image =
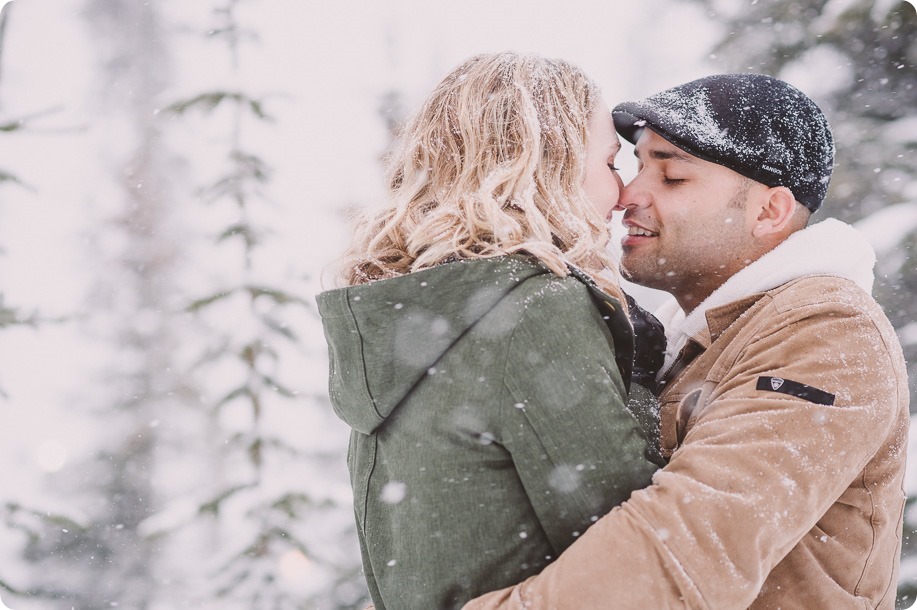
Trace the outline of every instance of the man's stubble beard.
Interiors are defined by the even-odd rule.
[[[669,257],[658,255],[654,268],[645,273],[635,273],[625,266],[626,252],[622,252],[619,268],[622,277],[634,284],[666,292],[675,296],[685,295],[689,296],[701,286],[705,277],[689,271],[703,266],[711,269],[706,274],[716,278],[717,288],[735,273],[724,276],[717,268],[718,266],[707,261],[695,259],[691,264],[683,265],[685,269],[678,271],[657,262],[663,257],[667,262],[684,262],[683,257],[692,253],[691,244],[696,241],[686,242],[682,253]],[[741,175],[735,189],[726,206],[727,215],[723,217],[723,222],[732,217],[732,221],[741,223],[742,217],[728,216],[729,211],[744,212],[747,208],[750,189],[757,182]],[[712,242],[718,236],[713,234],[703,236]],[[735,243],[735,235],[731,241],[738,248],[745,240],[737,240],[742,243]]]

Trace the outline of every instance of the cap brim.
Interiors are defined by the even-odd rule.
[[[683,130],[673,117],[658,113],[651,104],[644,102],[627,102],[616,105],[612,113],[614,125],[619,134],[634,145],[644,129],[648,128],[676,147],[699,159],[720,165],[768,185],[777,186],[772,182],[747,169],[735,160],[713,154],[694,145],[689,133],[682,135]]]
[[[669,118],[664,117],[654,109],[651,105],[644,102],[626,102],[616,105],[612,113],[614,125],[619,134],[632,144],[636,143],[644,129],[648,127],[654,132],[678,148],[698,158],[729,167],[729,164],[710,155],[694,146],[685,138],[679,136],[679,126]]]
[[[626,103],[617,106],[612,113],[613,122],[616,130],[624,139],[633,144],[639,139],[640,132],[646,125],[646,120],[634,113],[628,108],[632,104]]]

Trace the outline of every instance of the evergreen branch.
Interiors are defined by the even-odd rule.
[[[58,322],[62,319],[43,319],[35,312],[26,317],[22,316],[14,309],[4,306],[3,301],[2,294],[0,294],[0,328],[12,326],[29,326],[35,328],[41,322]]]
[[[262,375],[262,379],[265,384],[278,394],[286,398],[292,399],[296,398],[297,394],[286,386],[274,378],[268,375]]]
[[[22,185],[23,184],[21,180],[13,174],[1,169],[0,170],[0,183],[6,182],[10,182]]]
[[[0,168],[0,185],[6,182],[17,185],[33,193],[37,192],[36,188],[20,179],[15,175]]]
[[[260,241],[257,231],[247,223],[242,222],[230,226],[217,236],[216,242],[219,243],[236,236],[241,237],[250,247],[256,244]]]
[[[2,301],[0,301],[0,328],[2,328],[17,324],[19,320],[15,310],[3,307],[2,305]]]
[[[27,538],[30,545],[37,543],[41,536],[39,532],[34,528],[29,527],[27,524],[12,520],[18,506],[16,503],[8,503],[5,507],[7,513],[5,523],[8,528],[22,532]]]
[[[267,328],[285,338],[294,344],[298,344],[298,336],[291,330],[289,326],[279,321],[275,320],[272,316],[264,315],[261,319]]]
[[[0,123],[0,132],[11,132],[26,128],[29,122],[37,118],[59,112],[64,107],[58,106],[36,112],[5,123]]]
[[[297,457],[302,454],[300,449],[288,443],[281,438],[274,436],[267,436],[259,435],[251,431],[241,431],[234,434],[228,439],[226,444],[231,447],[242,449],[250,453],[253,461],[257,461],[261,453],[265,447],[282,451],[292,457]],[[339,459],[338,455],[332,459]]]
[[[184,309],[187,312],[196,312],[212,304],[222,300],[232,295],[237,289],[229,289],[214,294],[207,297],[201,298],[194,301]]]
[[[234,169],[213,183],[200,189],[199,194],[209,203],[225,197],[230,197],[239,200],[240,204],[251,195],[256,195],[263,200],[263,193],[257,186],[268,182],[270,178],[270,168],[260,157],[237,151],[230,154],[230,160]]]
[[[199,194],[206,202],[211,203],[226,197],[234,198],[238,200],[240,198],[246,198],[243,187],[239,185],[245,178],[238,173],[232,173],[221,178],[210,185],[200,189]]]
[[[215,404],[213,408],[215,411],[220,409],[227,404],[243,396],[254,397],[254,394],[248,386],[240,386],[227,394]]]
[[[297,296],[278,289],[269,288],[261,286],[249,285],[245,287],[253,300],[263,296],[269,298],[279,305],[294,304],[304,305],[308,307],[309,305],[305,300]]]
[[[226,27],[213,28],[207,31],[206,36],[213,38],[217,38],[229,34],[233,34],[233,35],[237,32],[237,28],[233,26],[224,26]]]
[[[215,516],[219,515],[221,504],[237,493],[255,487],[250,482],[233,486],[219,494],[211,500],[201,505],[198,509],[198,514],[211,514]]]
[[[257,182],[262,183],[268,182],[270,175],[270,168],[266,162],[260,157],[254,154],[235,151],[231,153],[230,158],[238,167],[243,168],[248,171],[239,170],[239,174],[252,179]]]
[[[33,315],[27,318],[21,318],[13,309],[0,309],[0,328],[5,328],[8,326],[30,326],[34,328],[38,326],[38,318]]]
[[[26,591],[16,588],[11,585],[0,575],[0,587],[6,591],[15,595],[25,597],[30,595]]]
[[[254,285],[244,285],[239,287],[226,289],[205,297],[197,299],[183,309],[187,312],[196,312],[212,304],[227,298],[240,291],[246,292],[253,301],[264,296],[279,305],[287,305],[292,304],[301,305],[309,309],[312,305],[303,298],[278,289]],[[292,334],[285,330],[275,322],[269,324],[265,321],[269,328],[287,336]],[[2,310],[0,310],[0,326],[2,326]],[[2,307],[2,299],[0,299],[0,307]],[[227,229],[224,234],[228,233]]]
[[[258,120],[271,121],[275,119],[265,111],[262,101],[240,92],[212,91],[199,94],[193,97],[175,102],[167,106],[164,110],[180,116],[192,110],[200,110],[206,114],[210,114],[219,106],[225,102],[233,102],[241,108],[247,108]]]
[[[278,510],[291,519],[298,518],[297,506],[309,506],[311,503],[310,498],[305,494],[300,492],[296,493],[290,492],[280,497],[272,503],[271,508]]]
[[[17,119],[7,123],[0,123],[0,132],[12,132],[23,128],[24,123],[21,119]]]
[[[252,463],[259,471],[263,460],[263,455],[262,451],[263,447],[263,439],[257,436],[249,445],[247,449],[248,456]]]
[[[233,199],[240,208],[244,208],[246,203],[250,199],[264,199],[264,192],[253,184],[248,184],[248,176],[240,173],[236,173],[226,176],[212,184],[199,190],[199,196],[209,204],[224,198]]]
[[[251,29],[244,29],[234,25],[214,28],[207,31],[206,35],[210,38],[227,38],[234,42],[246,39],[255,42],[260,42],[261,39],[257,32]]]
[[[262,120],[269,121],[273,121],[273,117],[269,116],[264,109],[262,102],[260,100],[249,98],[248,102],[250,109],[255,116]]]
[[[302,453],[301,449],[288,443],[281,438],[274,436],[256,436],[253,434],[245,432],[238,432],[231,437],[226,444],[232,447],[244,449],[249,451],[253,449],[260,453],[265,447],[280,451],[291,457],[296,458],[300,457]],[[340,455],[335,455],[331,460],[335,461],[340,459]]]
[[[328,498],[318,501],[311,497],[301,492],[290,492],[283,495],[270,504],[270,509],[278,511],[293,520],[298,519],[302,516],[298,509],[308,508],[325,509],[333,509],[337,506],[335,502]],[[299,540],[291,535],[291,540]]]
[[[206,348],[202,354],[192,362],[189,368],[190,371],[196,371],[201,367],[219,360],[228,357],[227,349],[230,343],[228,338],[222,337],[210,347]]]
[[[208,92],[197,95],[191,98],[175,102],[166,107],[166,111],[171,112],[177,115],[182,115],[191,110],[201,108],[205,113],[209,113],[216,109],[223,101],[234,96],[238,97],[239,94],[233,94],[225,92]]]
[[[19,513],[32,518],[38,523],[59,529],[66,529],[81,533],[86,533],[89,529],[86,525],[81,524],[69,517],[60,513],[53,513],[25,507],[17,502],[8,502],[5,506],[7,514],[6,524],[24,532],[31,537],[33,533],[41,539],[41,535],[37,530],[29,528],[26,524],[14,520]]]
[[[64,591],[56,590],[49,588],[35,587],[28,589],[21,589],[14,586],[0,575],[0,588],[14,595],[25,598],[36,599],[65,599],[68,594]]]
[[[249,369],[254,369],[256,361],[263,351],[263,343],[257,339],[245,345],[244,345],[238,355],[240,359],[244,362]]]

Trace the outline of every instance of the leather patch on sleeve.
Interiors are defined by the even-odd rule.
[[[794,381],[777,377],[765,376],[760,376],[757,381],[756,389],[766,391],[781,393],[797,397],[816,404],[832,406],[835,400],[835,395],[813,387]]]

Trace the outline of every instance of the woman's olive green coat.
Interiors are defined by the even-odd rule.
[[[646,440],[637,418],[625,405],[633,346],[631,329],[617,302],[599,291],[578,273],[561,279],[540,264],[520,256],[451,263],[393,279],[325,292],[318,299],[331,359],[330,393],[335,412],[353,428],[348,459],[365,574],[377,610],[455,608],[479,594],[510,585],[540,571],[596,520],[648,483],[656,468],[646,457]]]

